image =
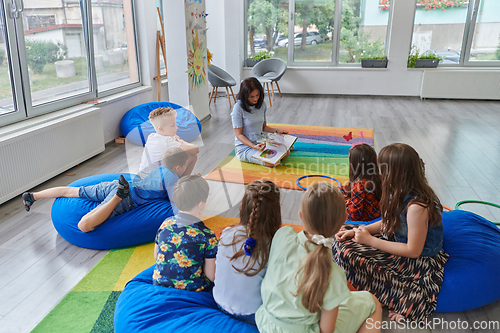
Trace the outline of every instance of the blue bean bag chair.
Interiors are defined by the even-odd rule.
[[[149,135],[156,131],[148,118],[150,112],[159,107],[170,107],[176,110],[177,114],[176,118],[177,130],[177,135],[185,141],[189,142],[197,138],[201,132],[201,124],[197,117],[190,111],[177,104],[165,102],[152,102],[139,105],[129,110],[122,118],[120,125],[121,132],[127,139],[138,145],[144,146]]]
[[[53,204],[51,214],[53,224],[58,233],[68,242],[81,247],[93,249],[109,249],[125,247],[154,241],[158,228],[167,217],[174,215],[169,200],[155,200],[135,208],[123,214],[111,218],[88,233],[82,232],[77,226],[82,217],[96,207],[100,203],[80,198],[57,198]],[[101,182],[117,180],[120,174],[104,174],[87,177],[73,182],[68,186],[76,187],[97,184]],[[132,174],[124,174],[125,178],[130,182]]]
[[[436,312],[451,312],[464,311],[480,307],[500,299],[500,284],[498,283],[500,275],[500,229],[489,221],[471,212],[456,210],[443,213],[444,240],[443,247],[450,257],[444,268],[444,278],[441,291],[438,296]]]
[[[116,302],[114,321],[115,333],[173,332],[180,333],[193,333],[197,332],[208,333],[214,332],[255,333],[259,332],[256,327],[236,320],[218,310],[217,305],[214,300],[211,292],[194,292],[152,285],[152,278],[154,265],[135,276],[126,286]]]

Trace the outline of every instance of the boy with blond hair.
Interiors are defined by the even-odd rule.
[[[191,174],[197,160],[197,156],[199,149],[196,145],[189,143],[179,138],[176,134],[177,129],[176,122],[176,111],[169,107],[160,107],[150,112],[149,118],[156,132],[149,135],[143,153],[139,169],[139,176],[144,179],[151,171],[160,166],[163,154],[170,148],[179,148],[187,152],[189,156],[188,165],[183,176]]]

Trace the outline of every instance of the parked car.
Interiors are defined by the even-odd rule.
[[[289,38],[284,34],[279,34],[275,41],[275,45],[280,46],[278,45],[280,41]]]
[[[443,58],[443,60],[439,62],[441,63],[439,64],[458,64],[460,61],[460,53],[454,50],[450,49],[446,50],[439,50],[433,51],[431,50],[424,52],[424,55],[432,53],[437,55]]]
[[[254,38],[253,43],[254,41],[254,46],[257,47],[265,48],[267,45],[267,39],[265,35],[256,35]]]
[[[319,32],[313,31],[312,32],[308,32],[306,38],[306,44],[311,45],[315,45],[319,43],[323,42],[323,40]],[[302,33],[298,33],[294,35],[294,45],[296,46],[300,46],[302,42]],[[287,38],[278,42],[278,46],[281,47],[287,47],[288,45],[288,38]]]

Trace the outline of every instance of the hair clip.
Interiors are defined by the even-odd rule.
[[[311,241],[318,245],[322,245],[330,249],[334,248],[333,247],[332,242],[333,244],[334,240],[333,238],[325,238],[324,236],[317,234],[316,234],[311,237]]]
[[[353,143],[350,149],[352,149],[356,146],[364,144],[364,142],[359,141],[354,143]]]
[[[256,245],[256,241],[254,238],[250,237],[246,239],[244,246],[244,251],[245,255],[250,256],[251,256]]]

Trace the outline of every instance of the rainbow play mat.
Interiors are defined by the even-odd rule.
[[[267,124],[271,126],[286,130],[292,135],[298,137],[290,156],[282,161],[280,166],[273,168],[238,161],[234,151],[228,156],[213,170],[204,178],[211,180],[244,184],[248,184],[257,179],[267,179],[272,181],[282,188],[300,190],[296,183],[299,177],[307,175],[321,175],[333,177],[343,184],[348,181],[349,166],[348,157],[348,151],[354,143],[362,142],[374,147],[373,129],[328,127],[279,124]],[[313,178],[307,178],[301,181],[301,185],[307,187],[313,182]]]

